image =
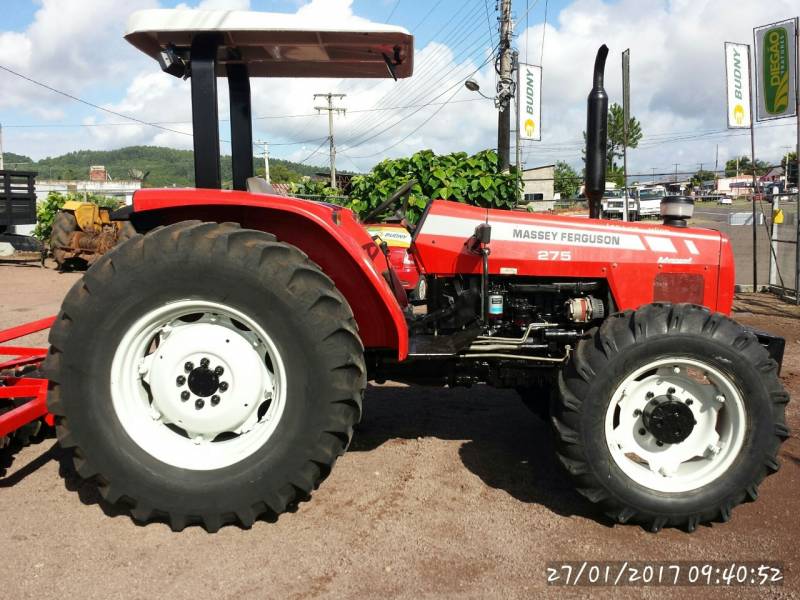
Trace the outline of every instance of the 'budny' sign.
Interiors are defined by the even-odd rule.
[[[749,84],[750,80],[749,52],[748,45],[725,42],[726,67],[727,103],[727,119],[729,128],[749,128],[751,124],[751,114]]]

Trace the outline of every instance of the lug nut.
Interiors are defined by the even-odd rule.
[[[223,381],[219,383],[219,390],[223,392],[227,391],[229,385],[228,383]]]
[[[204,400],[200,399],[197,399],[195,403],[195,406],[197,410],[199,410],[203,408],[205,404]]]
[[[190,392],[188,391],[184,391],[181,393],[181,397],[182,401],[186,401],[188,400],[190,396]]]
[[[687,406],[691,406],[693,404],[693,400],[691,399],[687,399],[685,402],[685,403]]]
[[[670,387],[669,389],[668,387],[667,394],[669,395],[674,394],[676,390],[675,389],[674,387]]]
[[[639,435],[644,435],[646,434],[646,430],[644,428],[640,428],[638,431]]]
[[[641,410],[637,409],[635,411],[634,409],[633,416],[636,417],[637,417],[641,415]]]
[[[181,386],[185,384],[186,380],[186,379],[183,375],[179,375],[176,379],[176,382],[177,386]]]
[[[208,367],[209,363],[210,363],[209,359],[205,358],[203,358],[202,360],[201,358],[200,365],[202,367]]]
[[[654,393],[652,392],[647,392],[646,395],[646,399],[652,399],[654,397]]]
[[[210,401],[212,406],[214,406],[218,405],[220,401],[220,397],[217,395],[213,395]]]
[[[657,446],[661,447],[665,444],[661,441],[657,441],[656,444]]]
[[[223,375],[224,371],[224,369],[222,366],[218,366],[214,369],[214,373],[218,376],[219,376]]]
[[[194,369],[194,365],[191,361],[187,361],[184,366],[184,368],[187,373],[192,371]]]

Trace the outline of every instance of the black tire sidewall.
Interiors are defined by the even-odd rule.
[[[736,502],[748,485],[763,478],[763,456],[771,451],[770,444],[773,438],[773,415],[769,393],[757,369],[740,353],[730,346],[708,337],[679,333],[653,337],[625,349],[611,359],[604,370],[595,376],[588,387],[580,415],[580,435],[587,463],[603,487],[619,501],[636,509],[638,513],[654,515],[681,515],[696,514],[729,502]],[[612,457],[606,441],[605,428],[606,414],[614,392],[621,382],[632,372],[655,361],[667,357],[683,357],[705,362],[727,376],[739,390],[744,405],[747,422],[743,444],[737,457],[725,472],[715,480],[704,486],[694,490],[672,493],[656,491],[638,484],[619,468]]]
[[[85,399],[81,405],[68,408],[65,415],[85,454],[92,457],[93,465],[100,473],[113,473],[117,482],[136,482],[135,498],[163,510],[200,512],[216,510],[218,506],[249,505],[264,498],[266,486],[272,494],[287,486],[309,461],[309,453],[324,430],[324,404],[330,394],[330,366],[316,350],[320,343],[320,335],[314,325],[299,316],[296,302],[285,289],[265,286],[258,273],[242,265],[222,264],[196,257],[186,262],[178,263],[169,259],[141,266],[132,266],[126,277],[113,281],[102,293],[103,305],[114,306],[113,311],[92,306],[95,318],[82,318],[74,323],[73,348],[65,348],[64,357],[75,356],[81,365],[73,365],[91,376],[70,378],[62,384],[65,396]],[[242,312],[261,325],[274,342],[284,363],[286,374],[286,403],[279,425],[268,441],[257,451],[239,462],[224,468],[202,471],[186,470],[161,462],[142,449],[128,434],[120,422],[112,403],[109,379],[112,361],[119,343],[132,324],[145,313],[166,303],[184,299],[200,299],[225,304]],[[70,409],[85,411],[93,418],[71,417]],[[190,490],[203,490],[202,494],[186,494]]]

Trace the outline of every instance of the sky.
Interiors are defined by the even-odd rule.
[[[477,79],[485,95],[492,95],[496,80],[491,55],[498,38],[495,0],[75,0],[0,0],[0,66],[112,111],[150,123],[159,123],[170,131],[130,121],[80,103],[0,69],[0,113],[4,150],[38,159],[80,149],[109,149],[142,144],[191,148],[190,84],[161,72],[157,64],[124,41],[127,19],[134,10],[149,8],[198,8],[296,13],[304,22],[381,22],[406,27],[415,37],[415,75],[405,80],[263,79],[253,80],[254,139],[269,141],[270,155],[322,166],[327,165],[327,115],[315,115],[313,93],[346,93],[341,103],[348,113],[336,117],[337,168],[364,172],[381,160],[429,148],[438,153],[479,150],[496,146],[497,113],[492,102],[462,86],[468,76]],[[749,132],[725,130],[724,41],[752,43],[752,27],[795,16],[800,10],[797,0],[514,0],[515,44],[523,61],[543,66],[542,141],[523,143],[521,155],[527,168],[563,160],[581,169],[582,132],[595,52],[603,42],[610,48],[605,84],[611,101],[621,102],[621,51],[631,51],[631,113],[640,120],[644,136],[638,148],[629,151],[629,172],[643,180],[652,173],[691,172],[700,168],[724,167],[725,159],[750,152]],[[773,164],[796,142],[795,120],[785,119],[756,126],[756,157]],[[220,94],[220,137],[230,139],[226,94]]]

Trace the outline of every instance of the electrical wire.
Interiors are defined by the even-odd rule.
[[[161,130],[186,136],[193,137],[192,133],[169,128],[152,122],[148,122],[101,106],[68,93],[57,89],[53,87],[17,72],[5,66],[0,65],[0,69],[38,86],[50,91],[98,110],[139,124],[156,128]],[[227,140],[219,140],[229,143],[231,142]]]
[[[390,13],[387,18],[383,21],[387,23],[388,23],[394,14],[399,5],[400,1],[401,0],[396,0],[396,1]]]

